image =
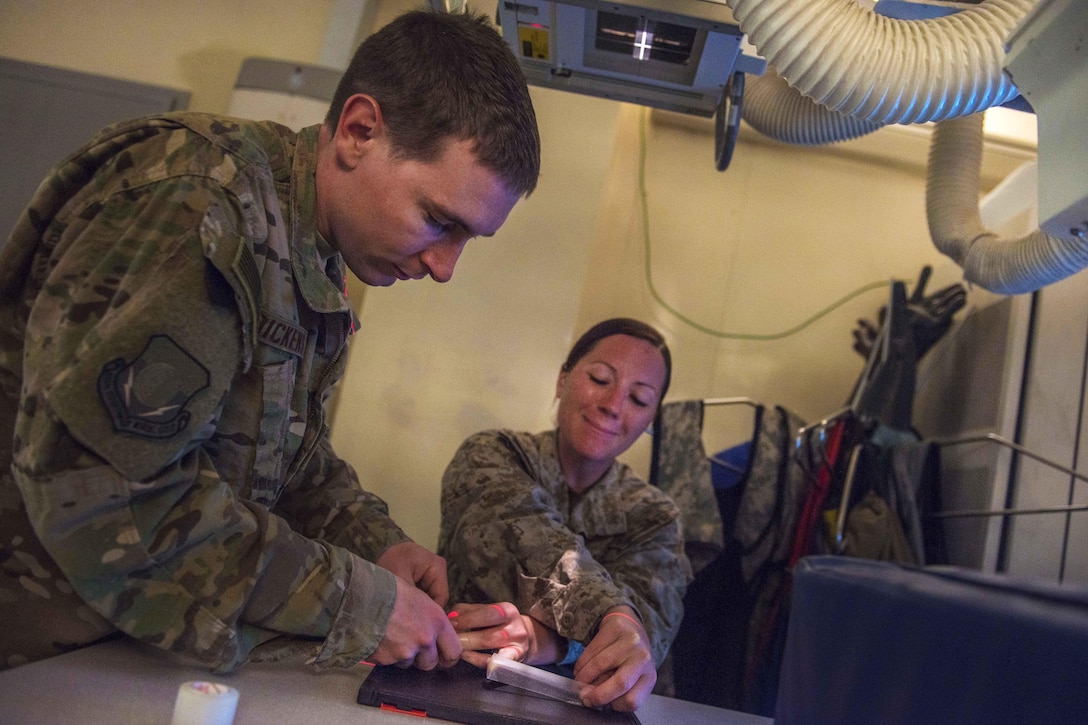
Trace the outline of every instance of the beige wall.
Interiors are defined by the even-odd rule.
[[[302,2],[267,0],[0,0],[0,55],[20,60],[191,91],[190,110],[225,113],[238,70],[244,57],[263,57],[317,64],[333,0],[309,0]]]
[[[815,149],[778,144],[744,127],[728,170],[718,173],[712,162],[712,122],[627,106],[602,214],[578,326],[611,314],[628,313],[651,320],[666,332],[675,351],[673,399],[740,396],[791,409],[810,421],[842,409],[864,362],[851,348],[856,318],[871,317],[887,299],[890,278],[913,279],[925,263],[936,269],[929,290],[957,281],[961,272],[930,243],[924,208],[924,178],[929,134],[918,129],[889,128],[857,141]],[[752,408],[715,408],[706,414],[707,445],[721,447],[748,439]],[[987,168],[988,184],[1017,166],[1028,155],[992,148]],[[646,125],[645,175],[649,240],[644,237],[638,183],[640,122]],[[776,339],[757,339],[790,331],[857,289],[870,284],[880,284],[795,333]],[[651,276],[657,299],[651,293],[644,262],[647,245],[651,255]]]
[[[790,329],[864,284],[915,275],[924,262],[938,267],[931,290],[960,276],[929,244],[924,211],[925,131],[891,128],[847,144],[811,149],[776,145],[745,128],[727,172],[714,170],[710,122],[534,87],[544,147],[542,177],[537,192],[518,206],[497,236],[470,243],[453,281],[444,286],[427,281],[367,290],[333,429],[333,444],[358,470],[365,487],[384,497],[407,532],[429,547],[437,541],[439,477],[458,443],[473,431],[495,425],[534,430],[550,425],[555,377],[570,342],[588,325],[608,315],[636,315],[662,327],[673,349],[676,365],[672,398],[743,396],[792,409],[809,420],[835,411],[844,403],[863,362],[851,349],[851,331],[858,316],[872,317],[885,298],[884,290],[866,293],[793,336],[771,341],[745,340],[696,330],[650,297],[645,277],[638,169],[640,123],[646,122],[646,182],[653,281],[665,304],[716,333],[770,334]],[[0,55],[190,90],[193,110],[223,111],[242,58],[252,55],[314,63],[319,58],[332,2],[289,3],[252,0],[173,2],[0,0]],[[707,444],[712,450],[740,441],[750,425],[750,409],[742,406],[708,413]],[[990,186],[1031,154],[991,145],[986,152],[986,186]],[[385,0],[377,5],[375,27],[419,2]],[[644,439],[628,458],[644,468],[648,444]]]

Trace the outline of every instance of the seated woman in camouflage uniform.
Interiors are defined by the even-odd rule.
[[[684,554],[677,507],[667,495],[638,478],[628,466],[616,460],[651,423],[670,382],[671,358],[664,340],[656,330],[640,321],[620,318],[597,323],[576,342],[559,372],[557,428],[535,434],[503,430],[482,431],[465,440],[443,476],[441,529],[438,552],[447,558],[451,601],[460,602],[449,614],[465,648],[463,659],[483,667],[491,650],[531,664],[573,664],[574,678],[593,686],[582,692],[585,704],[632,711],[647,699],[682,617],[682,599],[692,571]]]

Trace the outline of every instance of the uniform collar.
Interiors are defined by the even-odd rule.
[[[319,236],[316,224],[316,173],[318,140],[320,124],[302,129],[298,134],[292,167],[290,199],[292,218],[291,251],[294,274],[301,293],[311,308],[322,313],[345,312],[351,315],[354,330],[358,324],[347,297],[347,269],[341,256],[333,250],[330,244]]]
[[[558,428],[553,428],[536,435],[543,463],[548,469],[548,475],[558,481],[562,488],[566,490],[570,496],[580,496],[567,488],[565,475],[562,471],[559,460],[558,445]],[[618,460],[613,462],[603,476],[579,495],[584,499],[595,498],[605,495],[607,489],[619,479],[621,465]]]

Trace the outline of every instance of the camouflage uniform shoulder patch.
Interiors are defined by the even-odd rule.
[[[210,381],[209,370],[166,335],[153,335],[138,356],[130,363],[118,357],[105,365],[98,379],[98,393],[117,431],[150,438],[169,438],[186,428],[191,417],[186,407],[196,393],[207,387]]]

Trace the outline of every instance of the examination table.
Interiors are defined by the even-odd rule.
[[[385,711],[356,703],[357,691],[371,669],[365,664],[353,669],[313,671],[299,664],[249,664],[232,676],[213,676],[205,669],[183,663],[168,654],[132,639],[122,638],[0,672],[0,724],[53,725],[100,723],[112,725],[169,725],[180,683],[193,680],[212,680],[232,686],[240,692],[233,725],[296,725],[410,725],[442,721]],[[771,725],[771,719],[654,695],[636,712],[642,725]]]

